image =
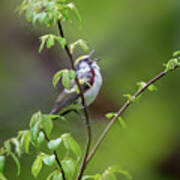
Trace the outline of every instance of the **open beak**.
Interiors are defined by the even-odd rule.
[[[89,58],[92,57],[93,53],[94,55],[95,50],[92,50],[89,54],[88,56]]]
[[[94,61],[99,62],[97,61],[103,60],[101,58],[97,58],[92,61]]]

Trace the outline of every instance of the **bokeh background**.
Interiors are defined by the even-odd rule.
[[[96,50],[95,56],[103,59],[100,63],[104,80],[103,88],[95,103],[90,108],[92,119],[93,135],[94,141],[108,122],[104,117],[104,113],[115,111],[125,102],[123,94],[135,92],[137,81],[147,81],[163,70],[163,65],[171,56],[172,52],[180,48],[180,0],[153,0],[149,1],[141,0],[136,1],[132,0],[74,0],[77,6],[83,19],[83,23],[81,26],[75,21],[72,25],[64,24],[65,33],[69,42],[82,38],[88,41],[91,48]],[[127,122],[128,128],[122,129],[118,123],[114,125],[89,166],[86,172],[88,174],[93,174],[97,172],[102,172],[109,166],[114,165],[118,165],[127,170],[133,176],[135,180],[176,180],[180,179],[180,134],[179,130],[180,124],[179,112],[180,104],[180,88],[179,81],[180,73],[178,70],[172,73],[157,83],[158,91],[154,93],[146,92],[140,102],[130,107],[123,116]],[[34,27],[25,20],[23,16],[19,17],[15,11],[16,7],[20,4],[21,0],[1,0],[0,3],[0,146],[4,140],[16,135],[17,131],[28,128],[29,120],[32,114],[40,109],[43,112],[49,112],[52,107],[56,97],[61,88],[53,89],[51,81],[54,73],[58,70],[65,67],[69,67],[68,59],[63,50],[59,47],[44,50],[42,54],[38,54],[39,41],[39,37],[48,32],[57,32],[57,28]],[[82,147],[85,142],[86,134],[83,121],[76,115],[70,114],[65,122],[60,121],[55,123],[55,135],[67,132],[71,132],[74,137],[79,141]],[[21,158],[22,168],[22,173],[20,177],[16,177],[16,168],[13,161],[9,159],[5,173],[9,180],[33,180],[30,171],[33,160],[30,156],[24,156]],[[50,170],[45,167],[37,179],[44,180]],[[35,151],[31,154],[35,158]],[[117,179],[125,179],[120,176]]]

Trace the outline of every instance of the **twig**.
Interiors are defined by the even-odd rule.
[[[91,133],[91,128],[89,115],[87,109],[85,100],[82,88],[79,82],[79,80],[77,76],[76,76],[75,80],[80,92],[81,102],[84,110],[85,120],[87,131],[88,134],[86,147],[84,156],[81,164],[79,173],[77,177],[77,180],[80,180],[83,174],[86,167],[86,163],[90,148],[92,136]],[[71,64],[71,68],[75,71],[75,67],[72,55],[69,48],[67,44],[66,43],[65,48],[66,52],[69,58]],[[57,22],[58,25],[60,36],[64,38],[65,37],[64,34],[62,26],[60,21]]]
[[[58,155],[56,151],[53,152],[53,153],[55,157],[55,159],[61,171],[62,175],[62,179],[65,180],[66,180],[65,173],[61,163],[58,157]],[[47,141],[48,143],[50,140],[47,135],[45,131],[42,129],[41,129],[43,132],[45,136],[45,138]]]
[[[111,120],[106,127],[102,133],[94,146],[87,159],[86,164],[86,166],[89,162],[91,160],[98,149],[100,145],[112,126],[120,115],[127,109],[130,104],[132,104],[132,101],[128,100],[126,102],[120,109],[116,114]],[[138,97],[141,94],[152,84],[154,83],[163,77],[168,73],[166,72],[162,72],[156,76],[151,80],[142,88],[139,90],[134,94],[134,98]],[[175,70],[178,66],[174,66],[174,70],[173,68],[171,71]]]

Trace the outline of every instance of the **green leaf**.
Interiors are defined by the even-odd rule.
[[[56,86],[63,74],[63,71],[61,70],[59,71],[54,75],[53,80],[53,86],[56,87]]]
[[[41,43],[39,49],[39,53],[41,53],[44,48],[46,41],[46,39],[41,39]]]
[[[7,153],[7,155],[9,155],[11,151],[11,147],[10,140],[8,140],[4,142],[4,146]]]
[[[30,123],[30,128],[34,128],[33,127],[36,123],[37,122],[40,120],[42,115],[40,111],[39,111],[35,113],[34,113],[31,118]]]
[[[47,115],[42,115],[41,122],[40,124],[42,128],[45,132],[48,137],[49,137],[52,131],[53,127],[53,123],[51,118]]]
[[[67,89],[70,89],[70,80],[71,80],[69,75],[69,71],[68,70],[64,70],[63,73],[62,82],[63,86]]]
[[[57,138],[57,139],[49,141],[48,143],[48,147],[49,149],[54,151],[58,149],[62,141],[62,138]]]
[[[176,57],[180,55],[180,50],[177,51],[173,53],[173,57]]]
[[[40,122],[36,122],[36,123],[32,129],[31,127],[31,139],[34,144],[32,145],[36,145],[38,136],[39,136],[40,128]]]
[[[0,155],[2,155],[6,153],[6,151],[5,147],[1,147],[0,150]]]
[[[73,179],[76,172],[76,166],[73,160],[71,159],[67,159],[69,160],[63,160],[62,163],[63,168],[65,172],[66,177],[68,180],[72,180]]]
[[[66,44],[66,39],[61,37],[57,37],[56,39],[62,47],[63,48],[65,48]]]
[[[153,84],[152,83],[149,87],[148,85],[148,90],[151,91],[157,91],[157,87]]]
[[[143,82],[138,82],[137,85],[139,88],[139,90],[143,88],[147,85],[147,83],[142,81]]]
[[[75,43],[70,44],[70,50],[71,54],[73,54],[76,47],[78,46],[82,48],[85,52],[88,52],[89,50],[89,46],[88,48],[87,42],[82,39],[80,39],[74,42]]]
[[[62,137],[63,142],[67,150],[71,150],[77,157],[78,160],[80,160],[81,155],[81,151],[80,147],[76,141],[72,138],[70,134],[63,134]]]
[[[25,152],[25,153],[29,153],[30,138],[30,132],[31,131],[27,130],[25,131],[24,131],[20,141],[21,143],[21,147],[23,147],[23,148]]]
[[[69,76],[71,80],[75,80],[76,76],[76,72],[73,70],[69,70]]]
[[[57,172],[53,175],[53,179],[51,180],[63,180],[62,177],[62,176],[61,172],[55,171]]]
[[[95,174],[97,175],[89,175],[83,176],[82,180],[86,180],[90,179],[97,180],[102,180],[101,177],[101,175],[99,174]]]
[[[20,146],[20,142],[16,139],[18,138],[12,138],[11,141],[15,146],[15,152],[17,153],[18,157],[20,157],[22,152]]]
[[[37,177],[41,170],[43,165],[43,158],[42,154],[39,154],[36,158],[32,166],[32,173],[34,177]]]
[[[100,179],[105,180],[117,180],[115,175],[114,174],[110,174],[106,173],[108,174],[103,174],[102,178]]]
[[[37,137],[37,141],[38,145],[42,145],[45,139],[45,136],[43,132],[41,131],[39,134],[38,139]]]
[[[133,179],[131,175],[126,171],[121,169],[118,169],[118,173],[119,173],[125,176],[128,180],[132,180]]]
[[[127,127],[126,123],[123,119],[122,117],[118,117],[118,120],[120,124],[123,128],[126,128]]]
[[[54,46],[55,42],[55,36],[51,35],[49,35],[47,41],[47,48],[52,48],[50,47]]]
[[[56,175],[57,173],[60,173],[56,170],[51,173],[50,173],[46,180],[52,180],[53,176]],[[62,180],[62,179],[59,179]],[[61,178],[62,178],[62,177]]]
[[[116,113],[112,113],[114,112],[105,114],[105,117],[108,119],[112,119],[115,115],[116,117]]]
[[[70,89],[71,80],[74,80],[76,77],[76,72],[72,70],[64,69],[59,71],[54,75],[53,79],[52,83],[53,81],[53,85],[55,88],[60,79],[62,76],[62,82],[63,86],[67,89]]]
[[[136,103],[136,97],[135,97],[130,94],[124,94],[126,95],[122,95],[127,98],[128,98],[129,101],[134,103],[135,101]]]
[[[123,170],[117,166],[113,166],[111,167],[110,167],[106,170],[105,171],[102,176],[102,179],[103,180],[107,180],[105,179],[103,179],[103,178],[107,176],[108,177],[109,175],[113,175],[115,173],[119,173],[123,175],[128,179],[131,180],[132,178],[132,177],[127,171]],[[111,177],[109,178],[113,178],[115,177]],[[110,179],[107,179],[108,180]]]
[[[58,119],[62,116],[55,114],[47,114],[48,117],[52,119],[50,120],[57,119]]]
[[[82,22],[82,20],[77,8],[76,7],[74,4],[75,3],[70,3],[66,5],[69,9],[73,10],[76,16],[80,23]]]
[[[19,177],[21,170],[21,168],[20,163],[18,159],[14,153],[10,152],[10,155],[14,161],[17,167],[17,174]]]
[[[48,166],[53,166],[55,162],[55,155],[44,155],[43,161],[45,165],[46,164]]]
[[[5,164],[5,156],[0,155],[0,173],[3,173],[4,168]]]
[[[0,172],[0,180],[7,180],[5,176]]]
[[[171,71],[172,70],[177,66],[180,66],[180,64],[177,58],[172,58],[174,59],[170,59],[166,65],[165,64],[166,67],[164,71],[167,72]]]

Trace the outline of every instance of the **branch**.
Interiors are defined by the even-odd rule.
[[[87,159],[86,164],[86,166],[89,162],[91,160],[98,149],[100,145],[103,141],[103,140],[108,133],[110,129],[120,115],[127,109],[129,105],[133,103],[132,101],[128,100],[126,102],[120,109],[116,114],[111,120],[106,127],[102,133],[94,146]],[[152,84],[154,83],[163,77],[168,73],[166,72],[173,71],[179,66],[175,65],[174,68],[168,71],[161,72],[161,73],[156,76],[151,80],[143,87],[134,94],[134,98],[138,97],[141,94]]]
[[[91,128],[89,115],[88,113],[86,104],[82,88],[79,81],[78,77],[76,76],[75,80],[80,92],[81,102],[84,110],[85,120],[87,131],[88,134],[86,147],[84,156],[81,164],[80,171],[77,177],[77,180],[80,180],[83,174],[86,167],[86,163],[90,148],[92,136],[91,133]],[[69,58],[71,64],[71,68],[75,71],[75,67],[72,55],[67,44],[66,43],[65,48],[66,52]],[[60,21],[58,21],[57,24],[58,24],[59,32],[61,37],[65,38],[62,26]]]
[[[55,159],[61,171],[62,175],[62,179],[65,180],[66,180],[65,173],[61,163],[59,159],[56,151],[53,152],[53,153],[55,157]],[[47,141],[48,143],[50,140],[47,135],[45,131],[42,129],[43,133],[45,134],[45,138]]]

